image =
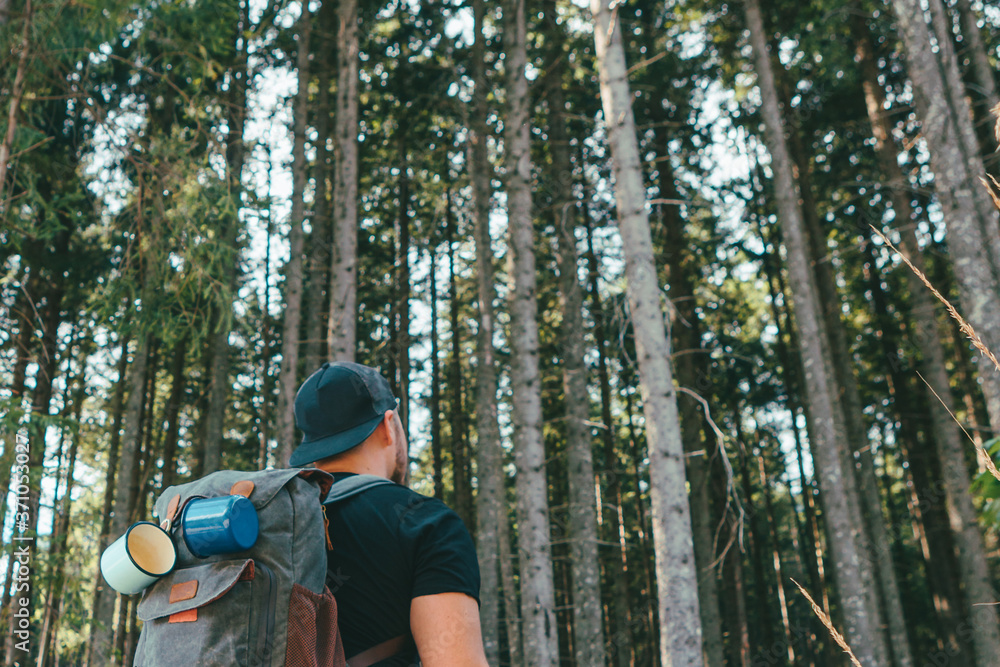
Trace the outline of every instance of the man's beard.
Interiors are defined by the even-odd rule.
[[[399,423],[394,424],[396,429],[397,439],[395,467],[389,480],[404,486],[408,486],[409,467],[408,450],[405,437],[405,433]]]

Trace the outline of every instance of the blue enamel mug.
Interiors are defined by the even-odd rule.
[[[243,496],[230,495],[211,498],[200,498],[189,501],[184,509],[181,520],[181,533],[190,552],[197,557],[205,558],[210,556],[245,551],[255,544],[258,536],[259,522],[256,510],[250,500]]]

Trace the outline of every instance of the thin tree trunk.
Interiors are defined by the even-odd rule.
[[[976,86],[974,90],[973,105],[979,109],[978,118],[989,118],[989,110],[997,106],[1000,101],[1000,95],[997,90],[995,79],[996,73],[989,60],[987,50],[984,45],[978,17],[972,7],[970,0],[955,0],[954,8],[959,14],[961,25],[961,32],[965,49]],[[982,103],[978,102],[977,97],[981,98]],[[994,152],[990,147],[989,152]]]
[[[506,539],[508,522],[503,481],[502,450],[498,427],[496,359],[493,345],[494,329],[494,279],[493,254],[489,224],[492,171],[487,152],[488,131],[487,84],[485,70],[485,0],[472,0],[475,40],[471,48],[471,74],[474,86],[472,114],[468,124],[468,150],[476,256],[478,326],[476,344],[476,435],[477,491],[476,498],[477,550],[481,580],[480,618],[487,661],[492,665],[500,663],[500,587],[498,567],[504,564],[503,589],[508,595],[505,602],[511,663],[521,664],[521,646],[509,543]],[[435,471],[438,475],[438,455],[435,459]]]
[[[179,421],[181,403],[184,395],[185,385],[185,376],[184,372],[187,355],[188,337],[183,337],[174,347],[172,351],[171,372],[172,379],[170,391],[165,408],[165,420],[167,427],[163,441],[163,462],[161,486],[164,489],[173,484],[176,471],[176,456],[180,425]]]
[[[563,87],[565,64],[565,31],[556,21],[555,0],[546,0],[543,7],[547,32],[551,41],[548,72],[550,83],[546,86],[545,95],[549,113],[548,144],[551,155],[550,180],[553,184],[552,201],[555,218],[561,324],[562,375],[565,410],[570,551],[572,616],[572,645],[575,662],[579,665],[603,665],[605,652],[602,616],[600,569],[598,554],[597,503],[590,429],[588,425],[590,406],[585,359],[585,345],[577,246],[576,197],[573,192],[573,171],[567,127],[568,117]]]
[[[449,317],[451,333],[451,352],[448,366],[449,410],[450,440],[453,475],[454,509],[473,533],[474,519],[472,503],[471,474],[467,453],[463,382],[461,366],[461,325],[460,321],[454,236],[456,223],[451,204],[450,189],[446,195],[446,219],[445,232],[449,263]]]
[[[314,168],[315,190],[309,243],[307,288],[304,295],[304,340],[302,352],[303,367],[306,374],[314,372],[322,363],[322,349],[325,343],[324,328],[326,321],[324,309],[329,283],[328,271],[330,266],[332,236],[330,190],[328,183],[332,174],[332,159],[327,145],[330,137],[330,87],[333,75],[336,41],[334,32],[336,25],[336,3],[324,2],[320,8],[316,20],[316,35],[318,46],[316,53],[318,92],[315,104],[316,152],[316,163]]]
[[[50,646],[58,623],[58,615],[64,593],[65,569],[74,483],[75,466],[81,437],[81,415],[86,393],[87,362],[91,347],[90,342],[85,340],[80,344],[80,371],[75,379],[76,385],[72,395],[72,432],[70,448],[67,457],[66,488],[61,499],[61,507],[57,509],[49,552],[51,567],[45,598],[45,607],[38,642],[39,649],[36,667],[44,667],[51,662]]]
[[[65,283],[61,276],[55,277],[47,291],[42,326],[42,336],[32,397],[31,414],[28,421],[27,505],[23,505],[18,494],[17,514],[26,512],[26,522],[16,521],[14,540],[22,547],[30,548],[37,536],[39,513],[41,506],[41,488],[46,447],[46,435],[55,375],[58,370],[57,357],[59,348],[58,328],[62,320],[62,303],[65,292]],[[29,659],[29,651],[21,649],[31,644],[15,634],[15,630],[24,630],[16,624],[19,617],[33,618],[33,611],[39,584],[32,567],[27,567],[26,573],[18,566],[18,583],[30,595],[21,595],[11,598],[7,636],[5,664],[9,666]],[[57,262],[64,259],[68,246],[70,229],[63,229],[55,238],[56,251],[50,256]],[[34,622],[30,622],[29,632],[33,638],[37,630]]]
[[[852,503],[854,469],[845,470],[839,452],[845,443],[844,420],[839,402],[834,394],[836,383],[829,352],[828,336],[819,307],[820,300],[815,276],[809,266],[810,253],[805,225],[798,206],[799,194],[792,173],[792,164],[784,137],[776,87],[767,48],[763,23],[758,0],[745,0],[744,4],[756,65],[768,146],[772,159],[778,212],[784,230],[801,354],[805,371],[806,394],[810,409],[810,442],[823,490],[824,516],[829,537],[828,542],[837,575],[838,590],[848,640],[862,664],[885,664],[888,652],[875,619],[871,613],[859,569],[866,566],[861,549],[859,527],[863,526],[862,519],[853,511],[857,506],[856,496]]]
[[[224,301],[216,304],[219,317],[210,339],[213,351],[204,446],[203,473],[212,473],[221,467],[224,426],[231,388],[229,339],[232,328],[232,301],[236,296],[238,278],[240,270],[238,241],[241,222],[237,210],[241,200],[243,167],[245,160],[245,150],[243,138],[246,120],[246,99],[249,73],[247,65],[248,57],[248,42],[244,34],[249,31],[248,20],[248,0],[242,0],[239,4],[239,20],[233,38],[234,42],[243,41],[237,48],[236,66],[230,72],[231,81],[228,96],[227,122],[229,127],[226,150],[227,178],[230,198],[233,203],[233,212],[221,220],[226,257],[224,271]]]
[[[259,440],[257,462],[258,470],[265,470],[270,463],[270,447],[273,431],[276,427],[271,418],[274,401],[274,384],[277,379],[272,371],[272,343],[274,332],[270,315],[271,293],[271,264],[272,238],[274,226],[273,206],[269,205],[267,211],[265,250],[263,266],[264,274],[264,294],[262,308],[261,334],[263,351],[261,363],[262,385],[262,404],[258,436]],[[273,184],[273,166],[271,148],[267,147],[266,152],[268,168],[268,199],[271,200]]]
[[[135,504],[135,497],[130,483],[140,462],[138,458],[140,450],[140,432],[145,395],[147,369],[152,343],[151,335],[146,335],[133,359],[129,381],[129,396],[124,415],[125,426],[123,439],[125,446],[122,452],[118,480],[126,491],[115,495],[108,534],[121,535],[126,529]],[[87,662],[90,667],[109,665],[113,662],[113,650],[111,625],[116,594],[98,576],[94,613],[92,621],[90,656]]]
[[[770,543],[773,567],[776,580],[777,592],[782,623],[785,635],[786,650],[789,664],[796,665],[795,641],[792,632],[785,590],[785,578],[783,574],[776,525],[775,514],[772,501],[770,484],[766,474],[763,454],[758,454],[756,458],[758,467],[760,485],[765,505],[765,515]]]
[[[660,633],[657,621],[658,601],[655,597],[657,593],[652,564],[655,556],[649,542],[649,523],[643,497],[643,480],[639,467],[639,462],[646,459],[647,452],[642,448],[634,426],[633,392],[628,389],[633,387],[639,393],[633,368],[629,367],[628,378],[625,382],[626,388],[626,423],[629,434],[629,446],[638,522],[638,536],[640,544],[643,581],[642,593],[646,614],[647,627],[652,639],[652,649],[647,657],[643,657],[637,649],[636,663],[660,665]]]
[[[438,333],[437,248],[431,248],[430,253],[429,288],[430,296],[431,382],[429,407],[431,414],[431,428],[430,432],[434,488],[434,497],[443,500],[444,496],[441,424],[441,386],[440,355]]]
[[[611,150],[619,227],[624,248],[628,298],[636,343],[646,423],[658,589],[661,663],[672,667],[702,665],[700,612],[689,503],[686,491],[683,446],[668,343],[654,261],[638,145],[636,138],[620,24],[612,22],[611,9],[606,0],[591,0],[591,11],[595,20],[595,39],[604,116]]]
[[[293,157],[293,191],[289,238],[290,257],[285,268],[285,308],[283,330],[277,420],[278,459],[283,466],[287,464],[295,445],[294,400],[298,385],[298,365],[303,279],[303,264],[306,173],[305,140],[309,93],[309,45],[312,20],[307,5],[302,4],[302,13],[298,22],[298,49],[297,53],[298,83],[294,112]],[[306,368],[307,373],[312,373],[316,368]]]
[[[536,288],[536,273],[532,210],[530,138],[530,98],[525,70],[527,62],[525,0],[511,0],[505,4],[505,66],[507,70],[508,109],[504,125],[505,134],[511,286],[510,295],[510,328],[512,411],[517,493],[517,514],[524,652],[524,662],[537,667],[554,667],[558,662],[558,644],[552,559],[542,418]]]
[[[588,215],[586,221],[589,292],[591,299],[591,311],[594,322],[594,335],[598,351],[598,375],[601,397],[602,426],[601,431],[605,469],[607,495],[612,499],[614,506],[609,514],[608,531],[620,544],[613,557],[608,560],[607,569],[612,579],[613,598],[610,605],[613,613],[614,624],[610,639],[611,649],[618,667],[625,667],[635,664],[634,641],[632,630],[632,611],[627,576],[629,572],[629,563],[622,510],[623,501],[615,448],[614,425],[611,409],[611,394],[607,358],[607,338],[604,314],[599,289],[599,273],[590,220]]]
[[[108,460],[105,476],[103,507],[101,515],[101,526],[98,542],[98,553],[102,553],[110,542],[112,511],[114,497],[116,474],[118,466],[126,384],[126,374],[128,366],[128,357],[129,337],[123,337],[121,344],[121,352],[117,367],[118,377],[111,403],[112,427],[108,453]],[[94,648],[97,644],[102,628],[99,621],[103,597],[106,593],[98,561],[94,574],[95,587],[90,616],[91,622],[89,635],[85,653],[86,664],[95,667],[101,663],[94,660]],[[111,599],[112,611],[114,598]]]
[[[34,314],[35,308],[33,295],[38,287],[37,271],[29,271],[26,283],[21,284],[12,312],[18,322],[18,331],[15,344],[15,359],[10,388],[11,394],[11,411],[6,417],[10,424],[10,431],[4,433],[4,447],[3,454],[0,458],[0,518],[6,517],[12,469],[15,463],[17,436],[23,416],[23,402],[27,371],[35,336]],[[3,603],[1,609],[8,610],[9,594],[9,578],[4,578]],[[4,618],[0,613],[0,620]]]
[[[335,124],[335,163],[332,265],[330,276],[330,311],[327,330],[328,356],[334,361],[353,361],[355,356],[357,297],[356,293],[357,273],[358,125],[358,83],[359,53],[357,0],[341,0],[338,7],[339,27],[337,52],[339,61]]]
[[[31,42],[32,12],[32,0],[26,0],[23,21],[22,37],[19,47],[20,53],[8,107],[7,126],[5,135],[0,147],[0,219],[5,218],[7,209],[5,196],[8,166],[10,159],[17,127],[18,114],[24,92]],[[2,15],[6,19],[6,6]]]
[[[411,242],[410,219],[410,185],[405,146],[405,138],[400,149],[403,164],[400,171],[400,179],[399,192],[400,208],[397,220],[397,234],[398,246],[396,266],[397,278],[395,306],[396,314],[396,348],[393,352],[397,368],[396,384],[399,401],[399,413],[405,428],[409,430],[410,343],[410,316],[411,278],[409,255]],[[471,491],[470,491],[469,510],[471,514]]]

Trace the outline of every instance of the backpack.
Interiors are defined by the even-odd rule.
[[[347,666],[338,629],[336,601],[326,585],[329,541],[323,499],[328,505],[390,480],[368,475],[356,475],[333,484],[332,476],[318,469],[285,469],[259,472],[218,471],[196,481],[167,488],[156,501],[155,514],[172,537],[178,552],[176,568],[145,590],[136,612],[143,623],[133,663],[135,667],[243,667],[340,667]],[[189,551],[180,532],[180,518],[188,500],[239,494],[249,498],[258,514],[259,530],[256,544],[244,552],[198,558]],[[350,659],[350,667],[363,667],[392,655],[403,647],[405,638],[397,638]]]

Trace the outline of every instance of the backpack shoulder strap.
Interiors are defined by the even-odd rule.
[[[357,474],[334,483],[330,489],[323,504],[330,505],[358,494],[372,487],[394,483],[387,479],[373,475]]]

